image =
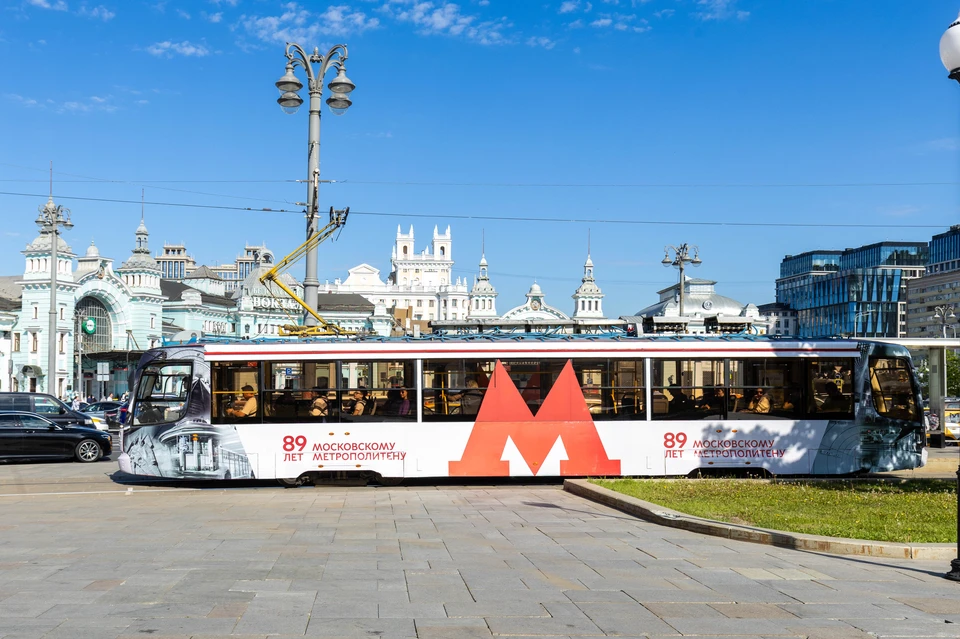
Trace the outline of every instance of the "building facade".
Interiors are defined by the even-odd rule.
[[[797,314],[797,335],[801,337],[824,337],[838,335],[870,337],[904,337],[907,332],[907,282],[924,274],[928,257],[928,247],[926,242],[882,242],[841,251],[813,251],[793,256],[787,256],[781,261],[780,276],[776,282],[776,301],[793,309]]]
[[[413,321],[454,320],[466,318],[470,310],[470,292],[464,279],[453,277],[452,237],[449,226],[442,235],[435,226],[431,245],[416,253],[413,226],[404,234],[399,226],[391,256],[391,272],[385,281],[381,279],[379,269],[365,263],[349,269],[346,280],[321,283],[319,293],[340,293],[361,295],[373,303],[382,305],[392,312],[409,309]]]
[[[52,267],[51,235],[41,233],[23,249],[24,269],[20,275],[0,277],[0,391],[36,391],[65,397],[75,392],[96,397],[126,392],[140,354],[163,343],[207,335],[243,338],[264,338],[278,335],[282,326],[302,323],[302,309],[273,284],[263,285],[258,280],[273,258],[263,247],[247,247],[236,271],[247,275],[232,286],[213,267],[197,266],[182,245],[165,245],[161,257],[152,257],[144,218],[134,232],[132,253],[118,267],[93,244],[78,258],[62,235],[58,235],[58,260]],[[381,306],[354,307],[338,302],[335,293],[322,300],[337,321],[358,332],[389,335],[394,320]],[[49,336],[51,267],[56,269],[56,332]],[[56,348],[56,371],[47,372],[47,349]],[[283,282],[302,297],[302,285],[287,273]]]
[[[768,326],[767,334],[778,336],[796,336],[798,333],[798,327],[797,312],[786,304],[775,302],[758,306],[758,310],[763,317],[767,318]]]
[[[753,304],[745,304],[717,293],[715,289],[717,281],[685,277],[683,313],[681,315],[679,300],[681,282],[658,291],[659,301],[624,319],[635,325],[645,333],[727,334],[733,333],[767,334],[768,319],[761,316],[758,307]]]
[[[907,336],[912,337],[953,337],[960,325],[956,316],[960,315],[960,225],[954,225],[946,232],[933,236],[929,245],[929,262],[926,273],[922,277],[908,281],[907,288]],[[938,306],[941,311],[940,317],[936,317]],[[955,317],[951,318],[951,312]]]

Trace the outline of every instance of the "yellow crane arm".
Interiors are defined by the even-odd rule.
[[[343,211],[334,210],[331,206],[329,222],[292,252],[277,263],[259,278],[260,282],[265,285],[272,282],[310,314],[318,321],[319,326],[314,327],[302,326],[291,326],[283,327],[286,334],[293,335],[344,335],[352,333],[326,321],[312,308],[292,290],[281,281],[280,276],[294,264],[301,259],[311,250],[328,238],[339,228],[345,224],[349,211],[349,207]]]

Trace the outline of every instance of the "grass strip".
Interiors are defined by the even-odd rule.
[[[614,480],[591,480],[597,485],[686,514],[719,521],[805,534],[905,543],[955,543],[957,539],[957,509],[956,482],[944,480],[910,480],[902,482],[827,481],[814,482],[723,479],[659,480],[618,479]]]

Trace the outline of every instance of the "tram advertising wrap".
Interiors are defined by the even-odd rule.
[[[132,425],[125,437],[120,469],[137,475],[189,479],[301,479],[346,472],[372,477],[639,476],[686,475],[701,469],[752,468],[780,475],[822,474],[831,475],[916,468],[926,460],[917,378],[905,348],[870,342],[791,342],[762,339],[661,340],[657,338],[541,340],[527,338],[506,342],[469,340],[419,341],[321,340],[295,343],[217,343],[153,349],[143,356],[137,373]]]

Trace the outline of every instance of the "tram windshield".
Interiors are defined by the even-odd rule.
[[[181,418],[184,414],[192,371],[192,366],[188,363],[179,363],[166,362],[149,365],[142,369],[135,399],[134,425],[146,425],[175,422]]]

